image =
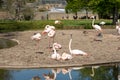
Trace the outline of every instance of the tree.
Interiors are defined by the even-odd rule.
[[[84,9],[86,12],[86,19],[88,19],[88,10],[90,9],[89,6],[89,1],[91,0],[79,0],[79,3],[80,9]]]
[[[4,2],[2,1],[4,0],[0,0],[0,9],[1,9]]]
[[[116,24],[116,20],[117,22],[119,15],[118,17],[120,6],[120,0],[96,0],[98,1],[94,0],[90,0],[90,4],[89,2],[90,7],[93,11],[97,12],[100,17],[105,16],[112,16],[113,22],[113,24]]]
[[[92,11],[98,13],[99,17],[102,18],[106,17],[107,18],[111,16],[112,16],[113,22],[113,24],[116,24],[117,19],[118,21],[119,16],[120,4],[120,0],[66,0],[67,2],[66,10],[68,10],[70,12],[74,12],[75,13],[81,10],[81,9],[85,9],[86,11],[86,17],[87,15],[87,10],[91,9]]]
[[[67,5],[65,8],[66,9],[66,13],[73,12],[71,13],[75,13],[75,17],[77,17],[77,12],[80,11],[79,2],[78,0],[66,0],[68,4]]]

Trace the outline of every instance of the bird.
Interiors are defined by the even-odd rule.
[[[44,31],[43,30],[42,34],[46,34],[47,32],[48,37],[53,39],[52,42],[54,43],[54,38],[56,33],[55,28],[54,26],[46,25]],[[50,49],[50,44],[51,42],[49,38],[49,40],[49,47]]]
[[[65,52],[63,52],[61,58],[63,60],[71,60],[73,58],[72,55]]]
[[[54,43],[53,44],[56,50],[57,49],[61,49],[62,47],[62,45],[56,42]]]
[[[38,43],[37,44],[39,49],[39,43],[41,39],[41,35],[38,31],[38,33],[33,33],[35,34],[31,36],[31,39],[37,41]]]
[[[118,33],[119,36],[120,34],[120,28],[119,19],[116,23],[116,29]]]
[[[61,55],[58,53],[57,52],[55,48],[55,44],[53,44],[53,52],[51,56],[52,59],[56,60],[60,60],[61,59]]]
[[[99,25],[105,25],[105,22],[103,21],[99,23],[101,24]]]
[[[61,24],[61,21],[57,20],[56,19],[54,23],[57,24]]]
[[[39,41],[41,38],[41,34],[39,33],[34,33],[34,35],[30,38],[33,40]]]
[[[82,55],[87,56],[88,54],[87,53],[83,51],[78,49],[73,49],[72,51],[71,47],[72,39],[72,35],[71,33],[71,38],[69,42],[69,50],[72,55]]]
[[[102,29],[101,26],[94,24],[95,20],[94,16],[90,17],[93,19],[92,23],[92,27],[99,33],[97,34],[102,33]]]

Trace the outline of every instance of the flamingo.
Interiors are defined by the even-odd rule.
[[[55,19],[55,24],[60,24],[61,22],[62,21],[56,20]]]
[[[105,25],[105,22],[103,21],[99,23],[102,25]]]
[[[56,42],[57,43],[53,43],[53,44],[56,50],[57,49],[61,49],[62,48],[61,44],[60,44]]]
[[[119,19],[116,23],[116,29],[119,35],[120,35],[120,30]]]
[[[46,24],[45,29],[42,33],[43,34],[47,33],[48,37],[51,38],[53,38],[53,42],[54,44],[54,39],[56,32],[55,31],[55,27],[53,26],[47,25]],[[50,46],[50,39],[49,40],[49,48]]]
[[[53,52],[51,56],[51,58],[56,60],[60,60],[61,58],[60,54],[58,53],[57,52],[55,48],[55,44],[53,44]]]
[[[41,39],[41,34],[40,33],[36,33],[30,38],[33,40],[37,40],[37,41]]]
[[[72,55],[64,52],[61,57],[62,60],[71,60],[73,58]]]
[[[100,35],[102,31],[102,30],[101,26],[94,24],[95,20],[94,16],[90,17],[93,18],[92,25],[93,28],[98,32],[99,32]]]
[[[69,42],[69,50],[72,55],[86,55],[84,56],[89,55],[87,53],[81,50],[75,49],[72,50],[71,47],[72,39],[72,35],[71,33],[71,38]]]
[[[39,33],[34,33],[34,35],[30,38],[33,40],[37,41],[39,43],[41,39],[41,34]],[[38,45],[39,45],[39,44],[38,43]]]

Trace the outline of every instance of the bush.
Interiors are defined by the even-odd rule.
[[[62,23],[60,24],[54,24],[54,20],[40,20],[36,21],[3,21],[5,22],[1,21],[0,24],[0,32],[4,32],[17,31],[29,30],[33,30],[44,29],[45,26],[48,25],[52,25],[56,27],[56,29],[93,29],[91,24],[92,20],[61,20]],[[104,28],[114,28],[113,24],[112,26],[110,20],[106,20],[105,22],[107,23],[103,26],[101,27]],[[95,25],[96,24],[99,24],[100,21],[96,21]]]

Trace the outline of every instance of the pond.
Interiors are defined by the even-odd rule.
[[[8,39],[0,38],[0,49],[13,47],[14,46],[18,44],[17,41],[12,40]]]
[[[0,72],[0,80],[120,80],[120,64],[113,64],[115,65],[111,65],[107,66],[109,65],[96,66],[92,66],[78,67],[73,67],[57,68],[47,68],[31,69],[1,69]],[[52,78],[50,79],[45,79],[47,78]]]

